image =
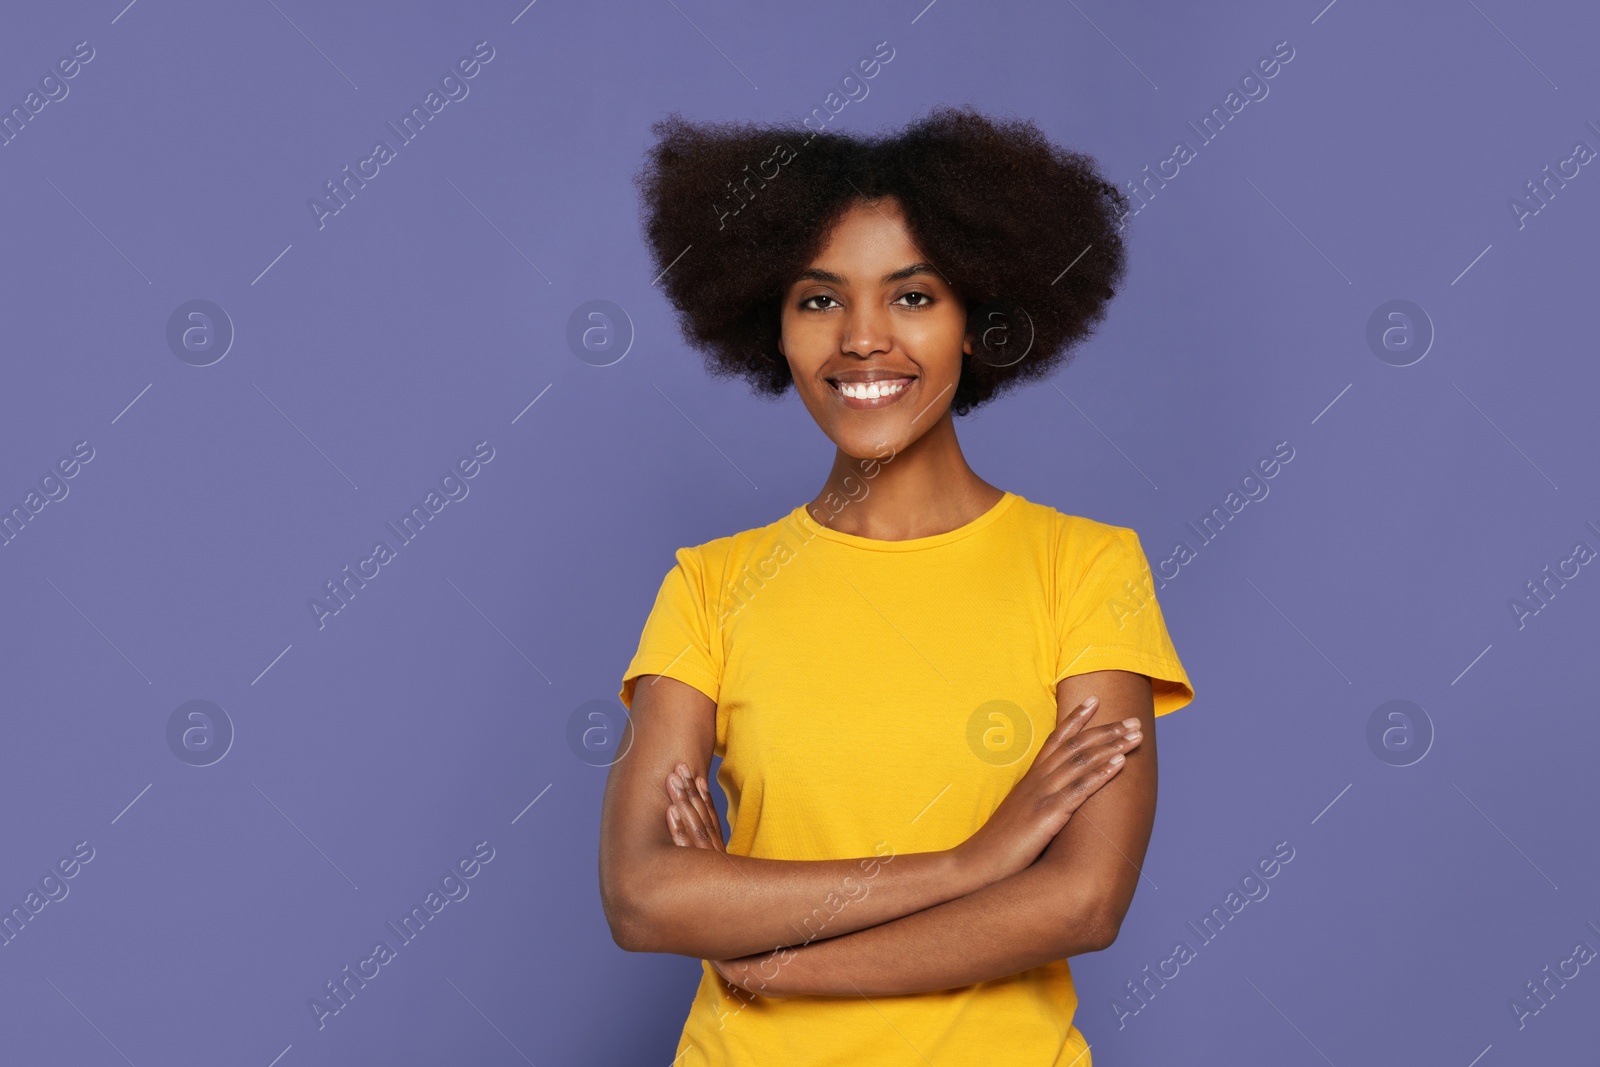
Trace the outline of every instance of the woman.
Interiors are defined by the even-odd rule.
[[[794,388],[837,454],[818,497],[771,523],[676,552],[618,693],[631,715],[624,757],[611,767],[602,814],[599,887],[615,941],[626,950],[681,953],[706,961],[673,1064],[1026,1064],[1088,1067],[1067,957],[1111,945],[1131,902],[1153,823],[1157,786],[1154,718],[1188,704],[1194,693],[1169,639],[1137,533],[1032,502],[984,481],[964,460],[952,422],[1010,387],[1053,371],[1102,316],[1124,269],[1118,222],[1127,202],[1083,156],[1052,146],[1033,125],[940,108],[896,136],[868,139],[747,125],[697,126],[667,118],[641,178],[649,242],[688,341],[707,352],[713,373],[742,375],[767,396]],[[705,777],[718,754],[731,834],[725,846]]]

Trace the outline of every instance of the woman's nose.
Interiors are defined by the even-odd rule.
[[[887,309],[871,306],[852,308],[846,317],[845,330],[842,347],[847,354],[865,357],[889,351],[892,346],[891,333]]]

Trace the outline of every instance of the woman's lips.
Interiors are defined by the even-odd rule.
[[[884,408],[897,402],[909,393],[917,379],[913,376],[900,378],[884,379],[871,383],[846,382],[842,383],[832,381],[828,383],[838,398],[846,407],[856,410],[875,410]],[[876,385],[880,391],[886,388],[892,390],[885,395],[874,397],[850,396],[843,391],[843,386],[849,386],[859,394],[867,384]]]

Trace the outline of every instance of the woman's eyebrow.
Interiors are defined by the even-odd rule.
[[[844,285],[844,278],[837,274],[816,268],[807,268],[796,275],[795,282],[811,280],[838,285]]]
[[[932,265],[925,262],[917,262],[884,276],[882,282],[886,284],[923,274],[932,274],[937,273]]]
[[[882,276],[881,284],[888,284],[921,274],[933,274],[937,273],[930,263],[917,262]],[[796,275],[796,281],[812,280],[837,285],[843,285],[847,282],[844,277],[835,273],[817,268],[807,268]]]

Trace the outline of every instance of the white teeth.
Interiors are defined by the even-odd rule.
[[[843,382],[839,383],[840,391],[848,397],[862,399],[875,399],[895,394],[901,391],[906,387],[907,383],[902,381],[894,384],[876,382],[866,383],[857,383]]]

